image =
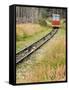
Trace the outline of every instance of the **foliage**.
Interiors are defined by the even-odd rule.
[[[47,24],[45,20],[44,19],[40,19],[39,22],[39,24],[43,26],[47,26]]]

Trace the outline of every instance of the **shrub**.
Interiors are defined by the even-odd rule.
[[[40,21],[39,19],[39,24],[43,26],[47,26],[47,24],[45,20],[46,19],[41,19]]]

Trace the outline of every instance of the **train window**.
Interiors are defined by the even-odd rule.
[[[53,14],[53,17],[52,15],[53,20],[59,20],[60,18],[59,14]]]
[[[56,20],[59,20],[60,18],[58,14],[56,17]]]
[[[53,13],[52,19],[55,20],[55,15]]]

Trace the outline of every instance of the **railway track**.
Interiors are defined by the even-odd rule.
[[[16,64],[20,62],[25,58],[31,54],[36,50],[42,46],[43,44],[47,42],[57,33],[58,29],[53,29],[52,31],[45,36],[41,38],[41,39],[29,46],[22,50],[16,54]]]

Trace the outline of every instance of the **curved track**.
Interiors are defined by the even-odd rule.
[[[58,29],[55,29],[53,30],[45,36],[41,38],[41,39],[29,46],[22,50],[16,54],[16,64],[20,62],[25,58],[31,54],[36,50],[42,46],[43,44],[47,42],[57,33]]]

